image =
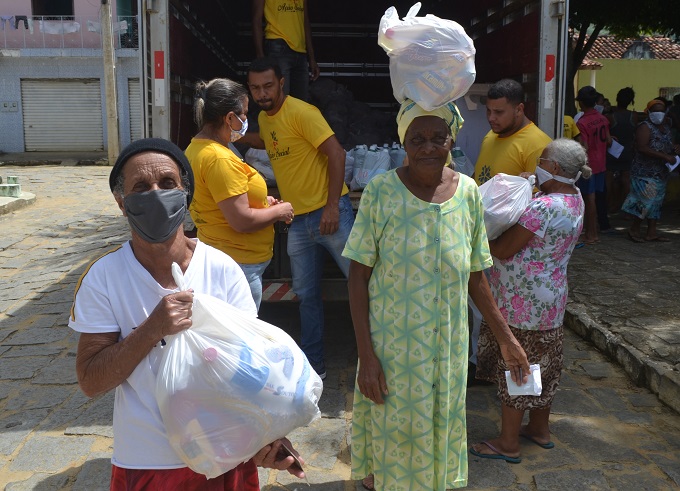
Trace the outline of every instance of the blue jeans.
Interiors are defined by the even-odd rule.
[[[301,347],[314,369],[319,373],[325,372],[323,342],[324,316],[321,287],[324,257],[324,249],[329,252],[345,276],[348,277],[350,260],[341,255],[354,222],[354,216],[349,196],[345,195],[339,199],[339,229],[333,235],[321,235],[319,229],[323,208],[301,215],[296,215],[289,228],[288,234],[287,251],[290,259],[293,282],[293,289],[300,301],[299,307],[301,322]]]
[[[266,262],[252,264],[238,263],[245,275],[250,287],[251,293],[255,302],[257,310],[259,311],[262,297],[262,277],[265,270],[271,261],[271,260],[264,261]]]
[[[304,101],[308,101],[309,71],[309,67],[306,53],[300,53],[292,50],[284,40],[280,39],[265,39],[264,46],[264,51],[266,55],[276,60],[281,69],[284,80],[284,93]]]

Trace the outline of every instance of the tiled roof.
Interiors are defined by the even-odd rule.
[[[589,58],[585,58],[582,63],[580,67],[580,69],[591,70],[595,70],[602,69],[603,65],[600,63]]]
[[[617,40],[614,36],[608,35],[600,35],[595,41],[587,55],[589,59],[621,59],[631,49],[634,51],[624,58],[634,58],[673,59],[680,60],[680,43],[673,42],[670,38],[658,36],[642,36],[639,38],[629,38],[621,40]],[[642,51],[650,56],[641,56]]]

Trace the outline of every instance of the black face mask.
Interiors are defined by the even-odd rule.
[[[186,211],[186,193],[179,189],[171,189],[167,190],[156,190],[128,195],[124,197],[124,207],[131,228],[146,241],[153,243],[162,243],[172,237],[184,220]]]

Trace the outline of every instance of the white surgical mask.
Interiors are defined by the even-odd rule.
[[[240,130],[231,130],[231,142],[234,142],[238,140],[243,137],[246,133],[248,128],[248,121],[247,116],[245,120],[246,121],[240,121],[242,122],[242,126]],[[236,117],[240,120],[238,116]]]
[[[665,113],[663,112],[650,112],[648,116],[649,116],[650,121],[654,124],[658,125],[662,123],[665,117]]]
[[[554,180],[568,184],[574,185],[574,183],[581,177],[581,172],[579,171],[574,179],[572,179],[557,175],[554,175],[547,171],[537,166],[535,172],[535,173],[539,187],[546,182],[550,180]]]
[[[598,113],[602,114],[604,109],[604,106],[602,105],[595,105],[594,108]]]

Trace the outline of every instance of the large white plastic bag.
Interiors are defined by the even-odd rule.
[[[517,223],[523,212],[531,201],[534,182],[534,178],[526,179],[522,177],[499,173],[479,187],[482,198],[484,209],[484,220],[488,238],[492,240],[498,237],[506,230]]]
[[[350,189],[354,191],[364,189],[371,179],[377,175],[387,172],[391,166],[391,161],[389,149],[385,147],[379,147],[374,144],[368,150],[360,166],[357,162],[357,149],[355,149],[355,159],[353,171],[353,178],[350,184]]]
[[[193,327],[167,339],[157,378],[156,397],[170,443],[181,459],[194,471],[213,478],[231,470],[257,453],[261,448],[297,428],[308,424],[320,417],[318,403],[323,387],[321,380],[293,339],[280,329],[245,313],[214,297],[195,293],[192,311]],[[176,281],[181,286],[181,270]]]
[[[458,23],[429,14],[424,17],[416,17],[421,5],[418,1],[401,21],[395,7],[388,8],[381,20],[378,33],[378,44],[384,48],[390,58],[390,76],[395,98],[402,103],[407,97],[413,100],[426,110],[432,110],[442,106],[464,95],[474,82],[476,74],[474,62],[475,48],[472,40]]]

